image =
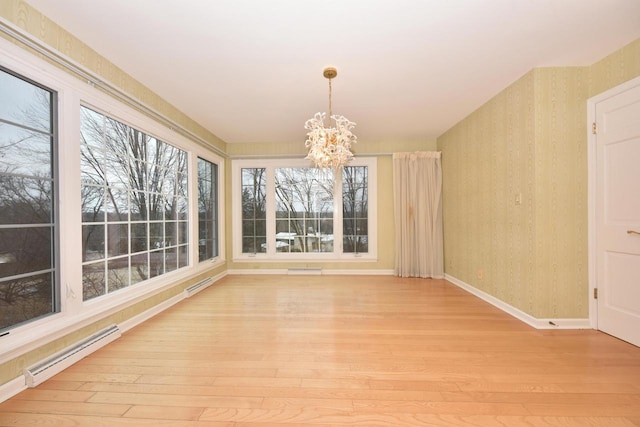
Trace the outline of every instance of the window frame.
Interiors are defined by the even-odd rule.
[[[369,262],[377,260],[377,157],[357,157],[352,160],[349,166],[366,166],[368,170],[368,252],[364,253],[352,252],[343,252],[342,182],[340,170],[337,178],[334,182],[334,213],[333,217],[334,252],[304,252],[300,253],[276,252],[275,237],[276,223],[275,212],[276,208],[275,191],[275,168],[311,168],[315,167],[307,160],[291,158],[271,159],[234,159],[231,166],[232,180],[232,216],[233,220],[232,229],[232,253],[234,262],[307,262],[311,261],[322,262],[348,262],[365,261]],[[262,253],[242,253],[242,222],[241,171],[246,168],[266,168],[266,217],[267,251]]]
[[[198,167],[198,160],[203,160],[217,166],[216,167],[217,174],[216,179],[216,216],[215,220],[217,225],[217,233],[216,237],[217,243],[217,255],[208,259],[199,260],[199,213],[198,200],[195,201],[196,217],[197,221],[194,225],[196,229],[196,242],[198,242],[197,249],[194,246],[195,258],[200,265],[206,263],[214,263],[224,259],[225,248],[224,247],[225,238],[224,215],[224,201],[222,195],[224,195],[224,161],[220,157],[205,153],[198,154],[194,152],[195,181],[195,186],[194,195],[197,199],[199,191],[198,184],[199,184]]]
[[[60,248],[59,244],[60,236],[59,218],[60,218],[58,195],[60,189],[58,171],[58,149],[60,138],[58,126],[58,110],[59,106],[57,90],[5,65],[0,62],[0,71],[49,93],[49,112],[50,128],[48,132],[35,129],[33,130],[42,135],[48,134],[50,139],[50,165],[51,203],[50,222],[47,224],[51,227],[50,258],[48,273],[51,277],[50,297],[51,303],[50,311],[13,324],[0,329],[3,335],[8,331],[22,327],[27,327],[35,322],[43,321],[55,315],[61,311],[60,270]],[[29,223],[32,227],[24,227],[25,224],[11,224],[19,228],[44,228],[45,223]],[[22,273],[14,276],[27,276],[42,275],[44,270]],[[27,129],[23,123],[15,123],[16,128]],[[28,179],[36,179],[33,177],[22,176]]]
[[[175,286],[177,282],[184,281],[225,265],[224,238],[225,234],[224,215],[225,207],[224,160],[203,143],[194,141],[97,88],[90,82],[82,80],[16,45],[0,37],[0,65],[10,72],[32,81],[57,93],[57,114],[58,140],[57,155],[54,161],[58,172],[55,185],[58,190],[55,201],[57,209],[56,237],[57,287],[56,292],[59,296],[59,311],[9,329],[0,336],[0,364],[6,362],[140,302]],[[80,105],[100,112],[187,152],[189,180],[189,265],[185,267],[103,296],[86,301],[82,299],[81,196],[80,149]],[[218,258],[199,263],[192,242],[197,242],[197,207],[195,194],[197,182],[194,159],[196,155],[218,164],[219,182],[219,225],[220,249]]]
[[[91,117],[102,122],[102,133],[108,128],[109,124],[126,129],[127,135],[132,131],[141,137],[151,147],[151,139],[163,150],[177,153],[184,162],[182,170],[174,164],[155,162],[152,156],[132,157],[131,146],[129,142],[118,140],[116,144],[126,144],[127,158],[120,156],[105,145],[105,134],[101,133],[93,144],[84,144],[80,140],[80,149],[94,154],[93,159],[102,157],[99,164],[107,175],[113,172],[108,170],[111,161],[115,159],[121,167],[125,161],[127,169],[131,163],[142,163],[145,168],[161,170],[161,179],[155,183],[162,183],[168,176],[174,176],[174,191],[147,187],[150,183],[145,182],[143,189],[131,187],[132,182],[128,177],[130,170],[124,171],[125,182],[117,182],[100,178],[87,182],[82,180],[84,161],[80,165],[82,189],[96,192],[124,194],[127,205],[123,217],[109,218],[109,198],[105,197],[101,220],[87,221],[82,217],[82,234],[84,239],[85,228],[93,227],[102,228],[102,256],[95,260],[83,260],[83,301],[87,301],[114,293],[184,268],[188,268],[193,262],[189,253],[193,242],[187,228],[186,243],[181,243],[177,235],[182,223],[188,223],[193,218],[191,211],[193,202],[188,199],[189,194],[181,194],[178,182],[183,170],[186,171],[187,182],[193,175],[189,168],[188,161],[189,153],[173,144],[149,134],[133,125],[123,122],[113,115],[88,106],[83,103],[80,107],[81,134],[83,127],[83,117]],[[139,192],[145,195],[148,200],[154,197],[161,199],[160,217],[151,217],[147,211],[141,218],[133,219],[134,209],[129,205],[133,192]],[[142,224],[146,227],[145,238],[149,244],[152,237],[150,229],[153,225],[161,230],[162,241],[155,251],[148,245],[141,251],[134,251],[132,247],[131,227]],[[101,264],[105,281],[103,285],[104,293],[88,297],[84,295],[85,267],[91,269]],[[135,282],[132,277],[133,267],[133,259],[142,256],[147,258],[147,279]],[[126,236],[126,248],[121,252],[113,253],[111,229],[124,229]],[[126,262],[126,284],[112,290],[108,278],[123,272],[123,268],[111,268],[113,264],[121,263]],[[187,211],[182,216],[178,210],[174,218],[166,218],[165,196],[169,196],[179,205],[187,207]],[[151,272],[153,265],[151,258],[160,251],[163,271],[154,276]],[[175,229],[174,234],[175,241],[166,246],[166,229],[172,225]],[[167,263],[172,251],[176,259],[172,266]],[[185,256],[179,256],[186,248],[186,265],[180,265]],[[186,198],[186,205],[176,202]],[[89,112],[84,114],[83,109]]]

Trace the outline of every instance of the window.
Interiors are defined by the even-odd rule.
[[[218,229],[219,225],[218,216],[218,165],[202,158],[198,158],[198,216],[199,254],[198,258],[200,262],[217,257],[219,253],[219,248]]]
[[[188,192],[187,153],[125,124],[85,107],[81,107],[81,174],[83,290],[83,300],[88,300],[172,271],[188,265]]]
[[[343,251],[350,253],[368,253],[368,167],[364,166],[348,166],[343,168],[342,175],[342,196],[343,218]]]
[[[288,160],[273,160],[257,162],[253,160],[237,160],[233,162],[233,173],[234,217],[242,217],[241,224],[234,223],[234,258],[239,260],[255,258],[281,260],[335,259],[361,257],[369,260],[377,256],[375,238],[370,232],[376,228],[375,200],[370,200],[370,195],[375,193],[375,158],[353,160],[352,164],[339,171],[310,167],[308,161]]]
[[[241,168],[241,179],[242,229],[242,253],[253,253],[266,252],[266,168]]]
[[[332,172],[314,168],[275,168],[276,230],[276,251],[281,252],[333,252],[334,193],[333,188],[334,177]]]
[[[59,311],[56,281],[55,254],[55,171],[53,159],[57,141],[55,121],[56,93],[48,89],[0,69],[0,304],[0,330],[10,327]]]

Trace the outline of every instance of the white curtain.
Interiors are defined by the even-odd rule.
[[[416,152],[412,153],[393,153],[394,204],[396,243],[395,275],[402,277],[444,278],[442,207],[442,176],[440,152]]]

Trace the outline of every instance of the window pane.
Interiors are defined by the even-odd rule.
[[[119,121],[82,106],[81,111],[81,166],[84,185],[82,189],[84,252],[85,300],[129,286],[179,268],[175,246],[180,242],[188,253],[188,236],[178,235],[178,230],[188,229],[188,198],[184,189],[188,187],[187,153]],[[96,260],[101,260],[101,268],[97,268]],[[189,265],[186,259],[180,266]],[[166,247],[172,246],[173,250],[165,251]]]
[[[182,245],[178,247],[178,268],[186,267],[188,264],[188,246],[186,245]]]
[[[348,166],[343,168],[342,184],[343,224],[343,252],[348,253],[364,253],[368,252],[368,170],[367,166]]]
[[[52,181],[48,179],[36,179],[19,176],[5,175],[0,172],[0,225],[21,224],[47,224],[53,222],[52,210],[53,204],[53,199]]]
[[[129,257],[121,257],[119,258],[112,259],[107,262],[108,267],[107,276],[107,289],[109,293],[123,288],[129,286]]]
[[[53,239],[52,238],[53,228],[49,226],[45,227],[4,228],[0,230],[0,278],[5,278],[17,275],[53,269],[52,246]]]
[[[148,272],[149,268],[148,261],[148,253],[140,253],[142,254],[133,255],[131,258],[131,285],[148,279],[149,275]]]
[[[131,225],[131,247],[132,253],[147,251],[148,247],[147,242],[147,231],[148,223],[135,223]]]
[[[98,259],[103,259],[105,255],[105,227],[103,224],[95,225],[83,225],[82,229],[83,231],[83,261],[94,261]]]
[[[107,228],[107,248],[109,257],[116,256],[128,253],[128,245],[129,241],[128,228],[129,228],[128,224],[109,224]]]
[[[102,295],[106,294],[105,269],[105,261],[83,265],[83,298],[85,301]]]
[[[6,72],[0,69],[0,119],[4,120],[0,125],[0,308],[0,330],[13,327],[57,311],[54,257],[54,183],[53,152],[56,140],[53,120],[55,104],[55,93]]]
[[[52,157],[51,134],[44,134],[33,130],[11,125],[3,122],[0,128],[0,155],[3,165],[2,172],[7,173],[29,176],[51,178],[52,174],[51,155]]]
[[[172,271],[177,269],[177,248],[175,247],[170,247],[172,248],[167,248],[165,251],[165,271],[167,272]]]
[[[82,208],[82,222],[105,222],[105,210],[104,206],[105,200],[105,193],[104,188],[91,186],[82,186],[81,190]]]
[[[266,169],[262,168],[249,168],[241,170],[242,178],[242,209],[243,231],[243,253],[253,253],[266,252]]]
[[[0,282],[0,330],[49,314],[55,311],[54,299],[53,288],[54,290],[53,273],[46,273],[12,279]],[[4,264],[0,264],[1,269]]]
[[[53,125],[51,120],[54,103],[52,101],[53,93],[47,90],[15,76],[0,69],[0,118],[18,124],[35,129],[47,134],[51,133]]]
[[[129,195],[128,191],[123,189],[114,188],[112,189],[107,189],[106,201],[107,219],[109,221],[128,221],[129,205]]]
[[[218,174],[218,165],[198,157],[198,202],[199,228],[198,232],[199,238],[199,261],[210,259],[218,256],[218,194],[217,190]]]
[[[147,193],[143,191],[131,191],[130,209],[131,221],[144,221],[148,219],[147,210]]]
[[[150,265],[150,277],[155,277],[164,274],[164,250],[151,251],[149,255]]]
[[[276,168],[275,173],[275,196],[277,209],[276,216],[276,233],[288,233],[288,235],[280,234],[280,240],[276,234],[276,240],[282,243],[276,243],[276,250],[291,252],[333,252],[333,171],[314,168]],[[283,236],[288,239],[288,247],[284,243]]]

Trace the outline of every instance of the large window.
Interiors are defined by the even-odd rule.
[[[55,117],[56,93],[27,80],[0,69],[0,330],[58,311],[55,259],[54,182],[54,152],[56,145]]]
[[[234,206],[234,218],[242,217],[241,223],[234,223],[234,257],[239,260],[251,258],[300,260],[362,257],[369,259],[376,257],[375,236],[370,234],[375,228],[375,200],[370,200],[370,196],[375,190],[375,158],[353,160],[352,164],[339,171],[310,167],[307,161],[285,160],[274,160],[258,162],[250,160],[236,160],[233,164],[233,192],[237,196]]]
[[[252,254],[266,252],[267,245],[266,238],[266,168],[242,168],[240,172],[241,176],[241,219],[242,252]]]
[[[172,271],[188,265],[188,188],[187,153],[136,129],[88,108],[81,107],[81,141],[83,292],[84,301]]]
[[[219,247],[218,230],[219,226],[218,213],[218,165],[202,158],[198,158],[198,218],[199,256],[198,258],[200,262],[214,258],[219,255]]]
[[[275,168],[276,230],[276,251],[281,252],[333,252],[334,194],[333,188],[334,176],[332,171],[306,167],[308,168]]]
[[[365,166],[348,166],[343,168],[342,173],[342,196],[343,218],[343,251],[350,253],[368,253],[369,218],[368,215],[369,200],[368,187],[368,174],[369,168]]]

